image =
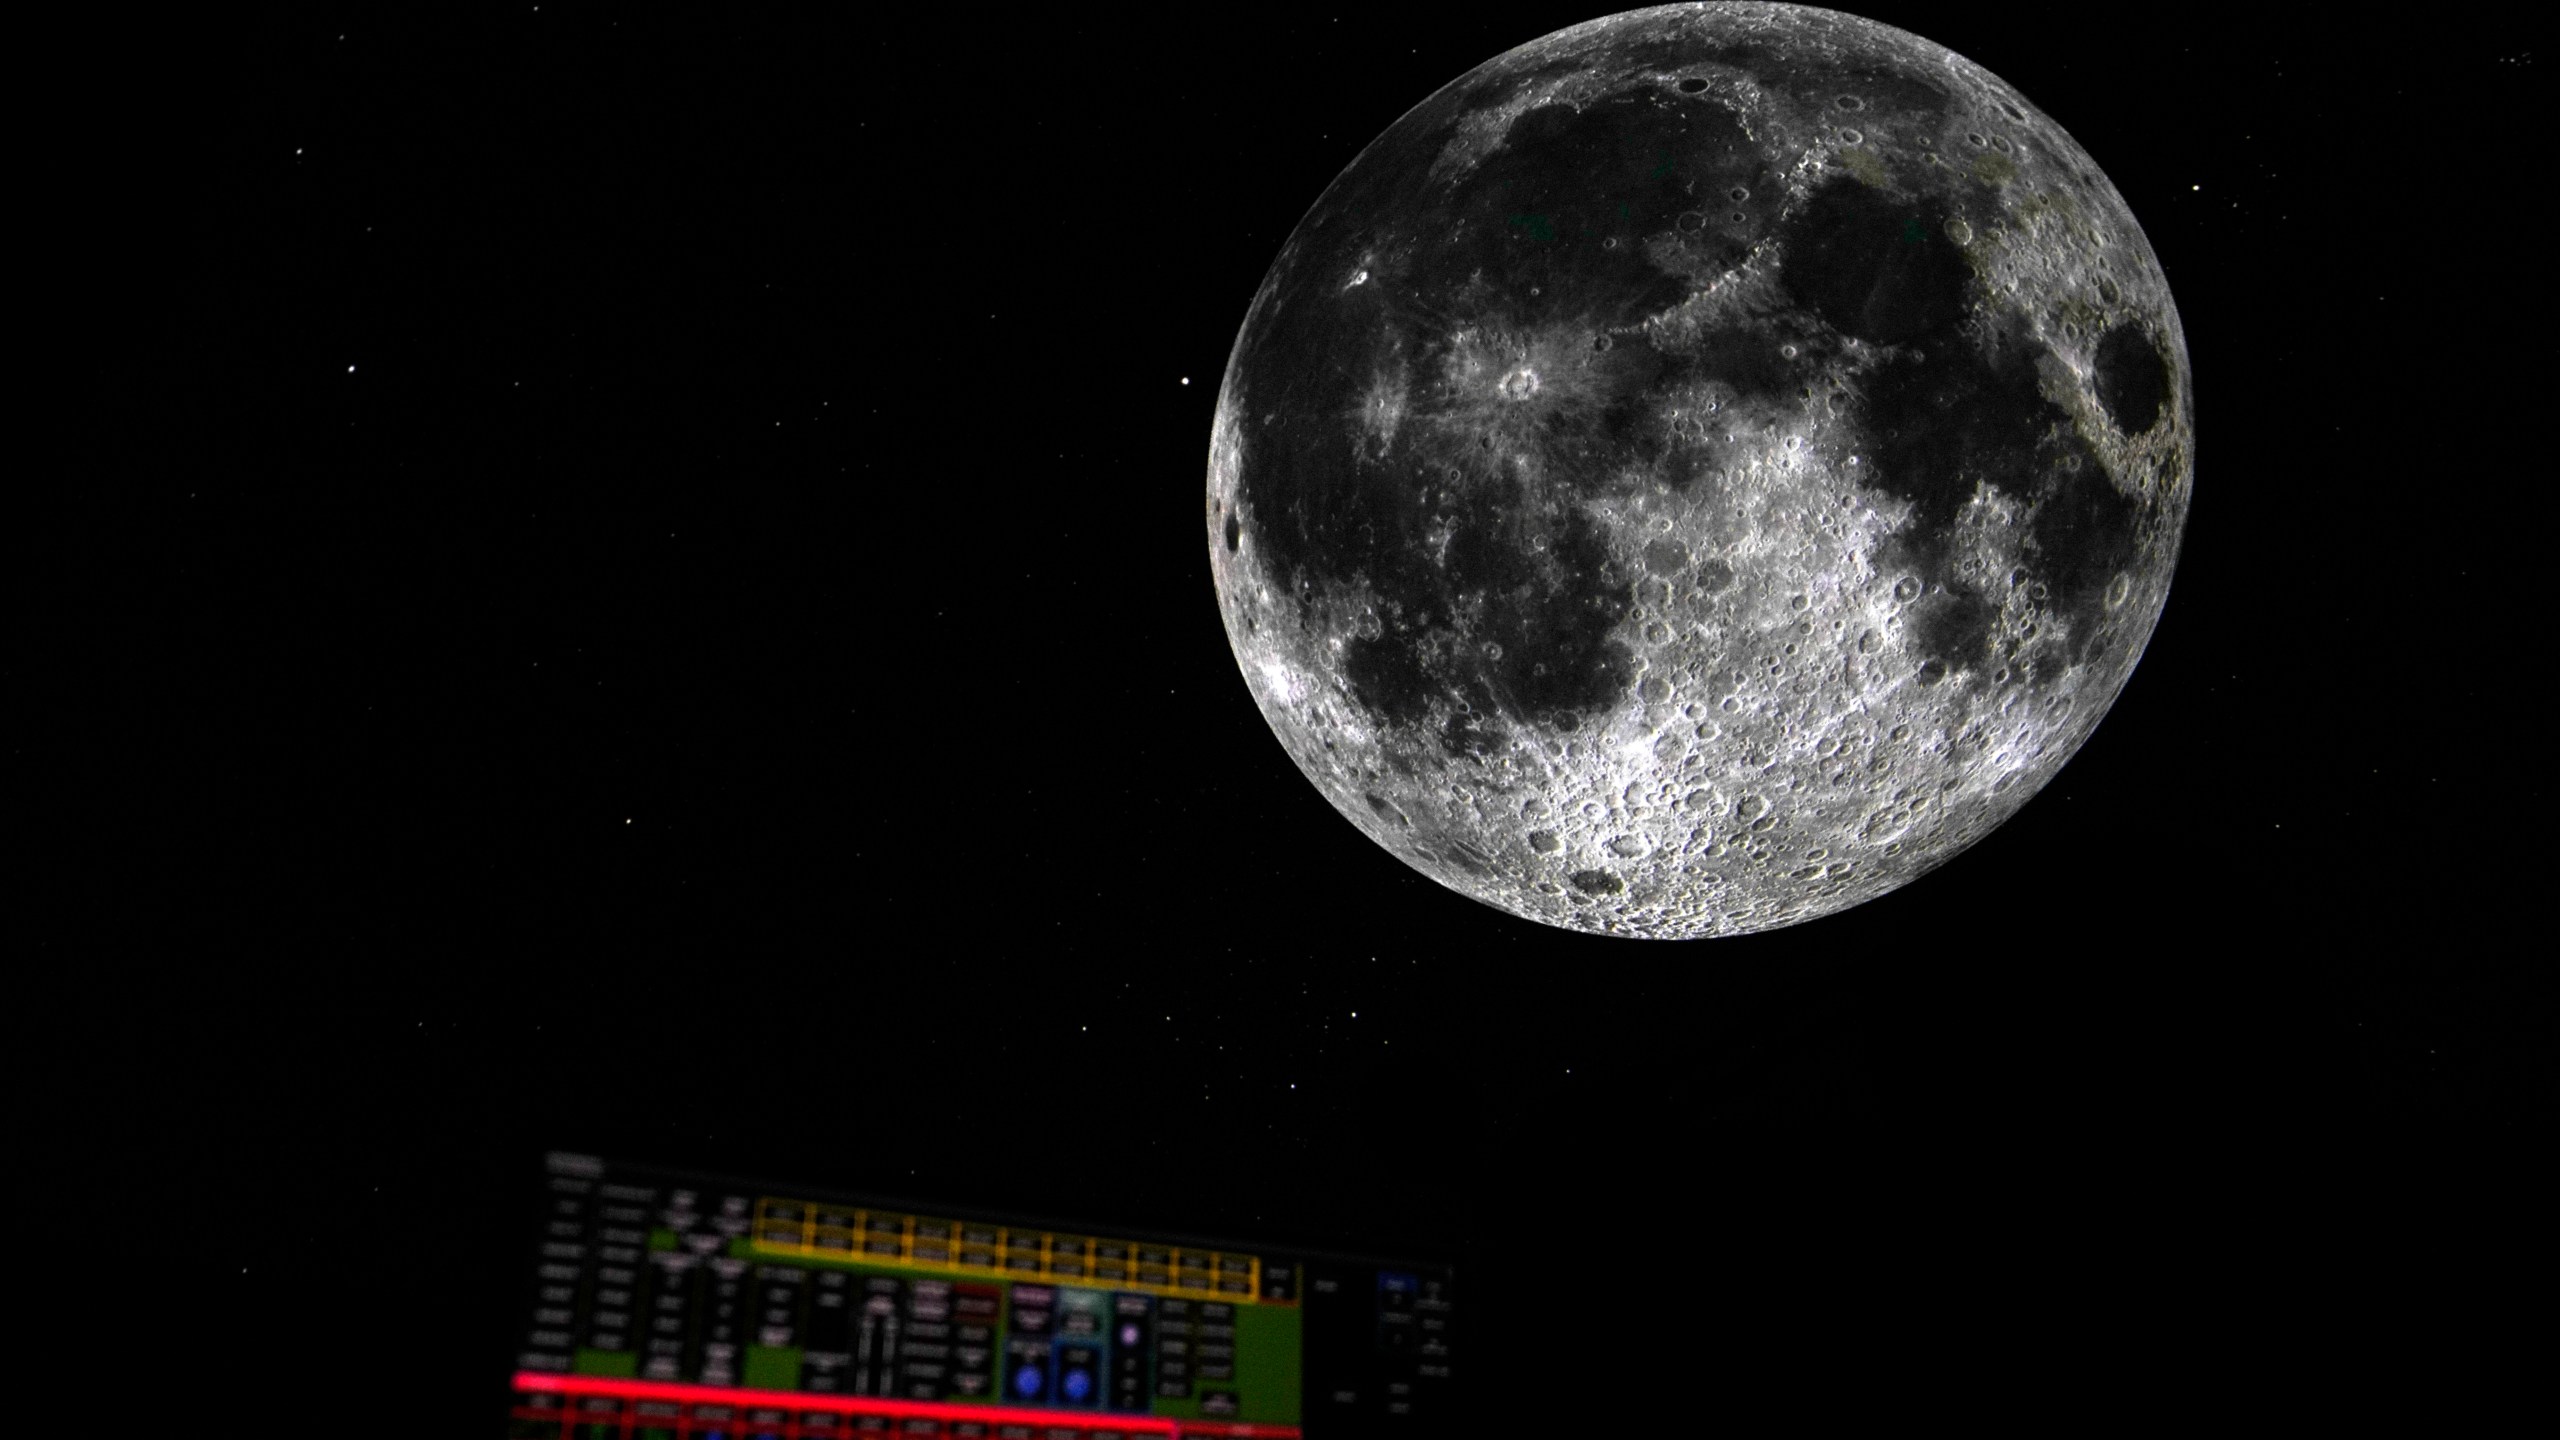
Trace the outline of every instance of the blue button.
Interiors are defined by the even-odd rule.
[[[1044,1385],[1044,1376],[1039,1370],[1023,1369],[1016,1372],[1015,1389],[1024,1397],[1034,1397],[1041,1393]]]
[[[1090,1392],[1092,1383],[1090,1373],[1080,1369],[1070,1369],[1063,1375],[1061,1382],[1062,1393],[1071,1401],[1082,1401]]]

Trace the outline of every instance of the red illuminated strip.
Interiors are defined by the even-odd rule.
[[[727,1388],[593,1376],[519,1372],[512,1379],[517,1390],[585,1396],[768,1408],[890,1418],[979,1421],[991,1424],[1065,1425],[1116,1430],[1135,1435],[1220,1437],[1224,1440],[1301,1440],[1300,1428],[1215,1421],[1180,1421],[1158,1417],[815,1394],[802,1392]]]

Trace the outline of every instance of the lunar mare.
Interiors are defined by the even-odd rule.
[[[2191,489],[2192,409],[2184,335],[2155,255],[2121,197],[2063,129],[1999,79],[1938,45],[1855,16],[1783,5],[1708,4],[1638,11],[1576,26],[1491,59],[1406,113],[1330,186],[1281,251],[1246,314],[1214,413],[1206,508],[1214,586],[1241,673],[1278,739],[1330,803],[1373,841],[1462,895],[1553,926],[1655,939],[1731,935],[1793,924],[1877,897],[1947,860],[2011,816],[2088,737],[2139,659],[2165,602]]]

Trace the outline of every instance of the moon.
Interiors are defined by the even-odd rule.
[[[1753,933],[1822,917],[1899,888],[1989,834],[2055,776],[2109,709],[2147,645],[2167,596],[2190,498],[2193,414],[2185,336],[2157,259],[2121,195],[2058,123],[1984,68],[1912,34],[1842,13],[1778,3],[1649,8],[1576,25],[1488,60],[1405,113],[1329,186],[1283,247],[1251,302],[1223,377],[1211,435],[1206,506],[1213,585],[1240,674],[1275,735],[1317,790],[1369,839],[1455,892],[1540,924],[1636,938],[1689,939]]]

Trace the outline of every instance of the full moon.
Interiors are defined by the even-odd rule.
[[[1946,861],[2011,817],[2087,739],[2137,664],[2165,602],[2190,497],[2193,411],[2184,334],[2155,254],[2120,194],[2063,128],[2003,81],[1938,44],[1852,15],[1779,3],[1650,8],[1580,24],[1495,57],[1437,91],[1365,148],[1296,227],[1252,300],[1223,377],[1211,436],[1206,509],[1215,592],[1243,680],[1293,761],[1352,825],[1420,872],[1470,898],[1546,925],[1639,938],[1725,937],[1804,922],[1880,896]]]

